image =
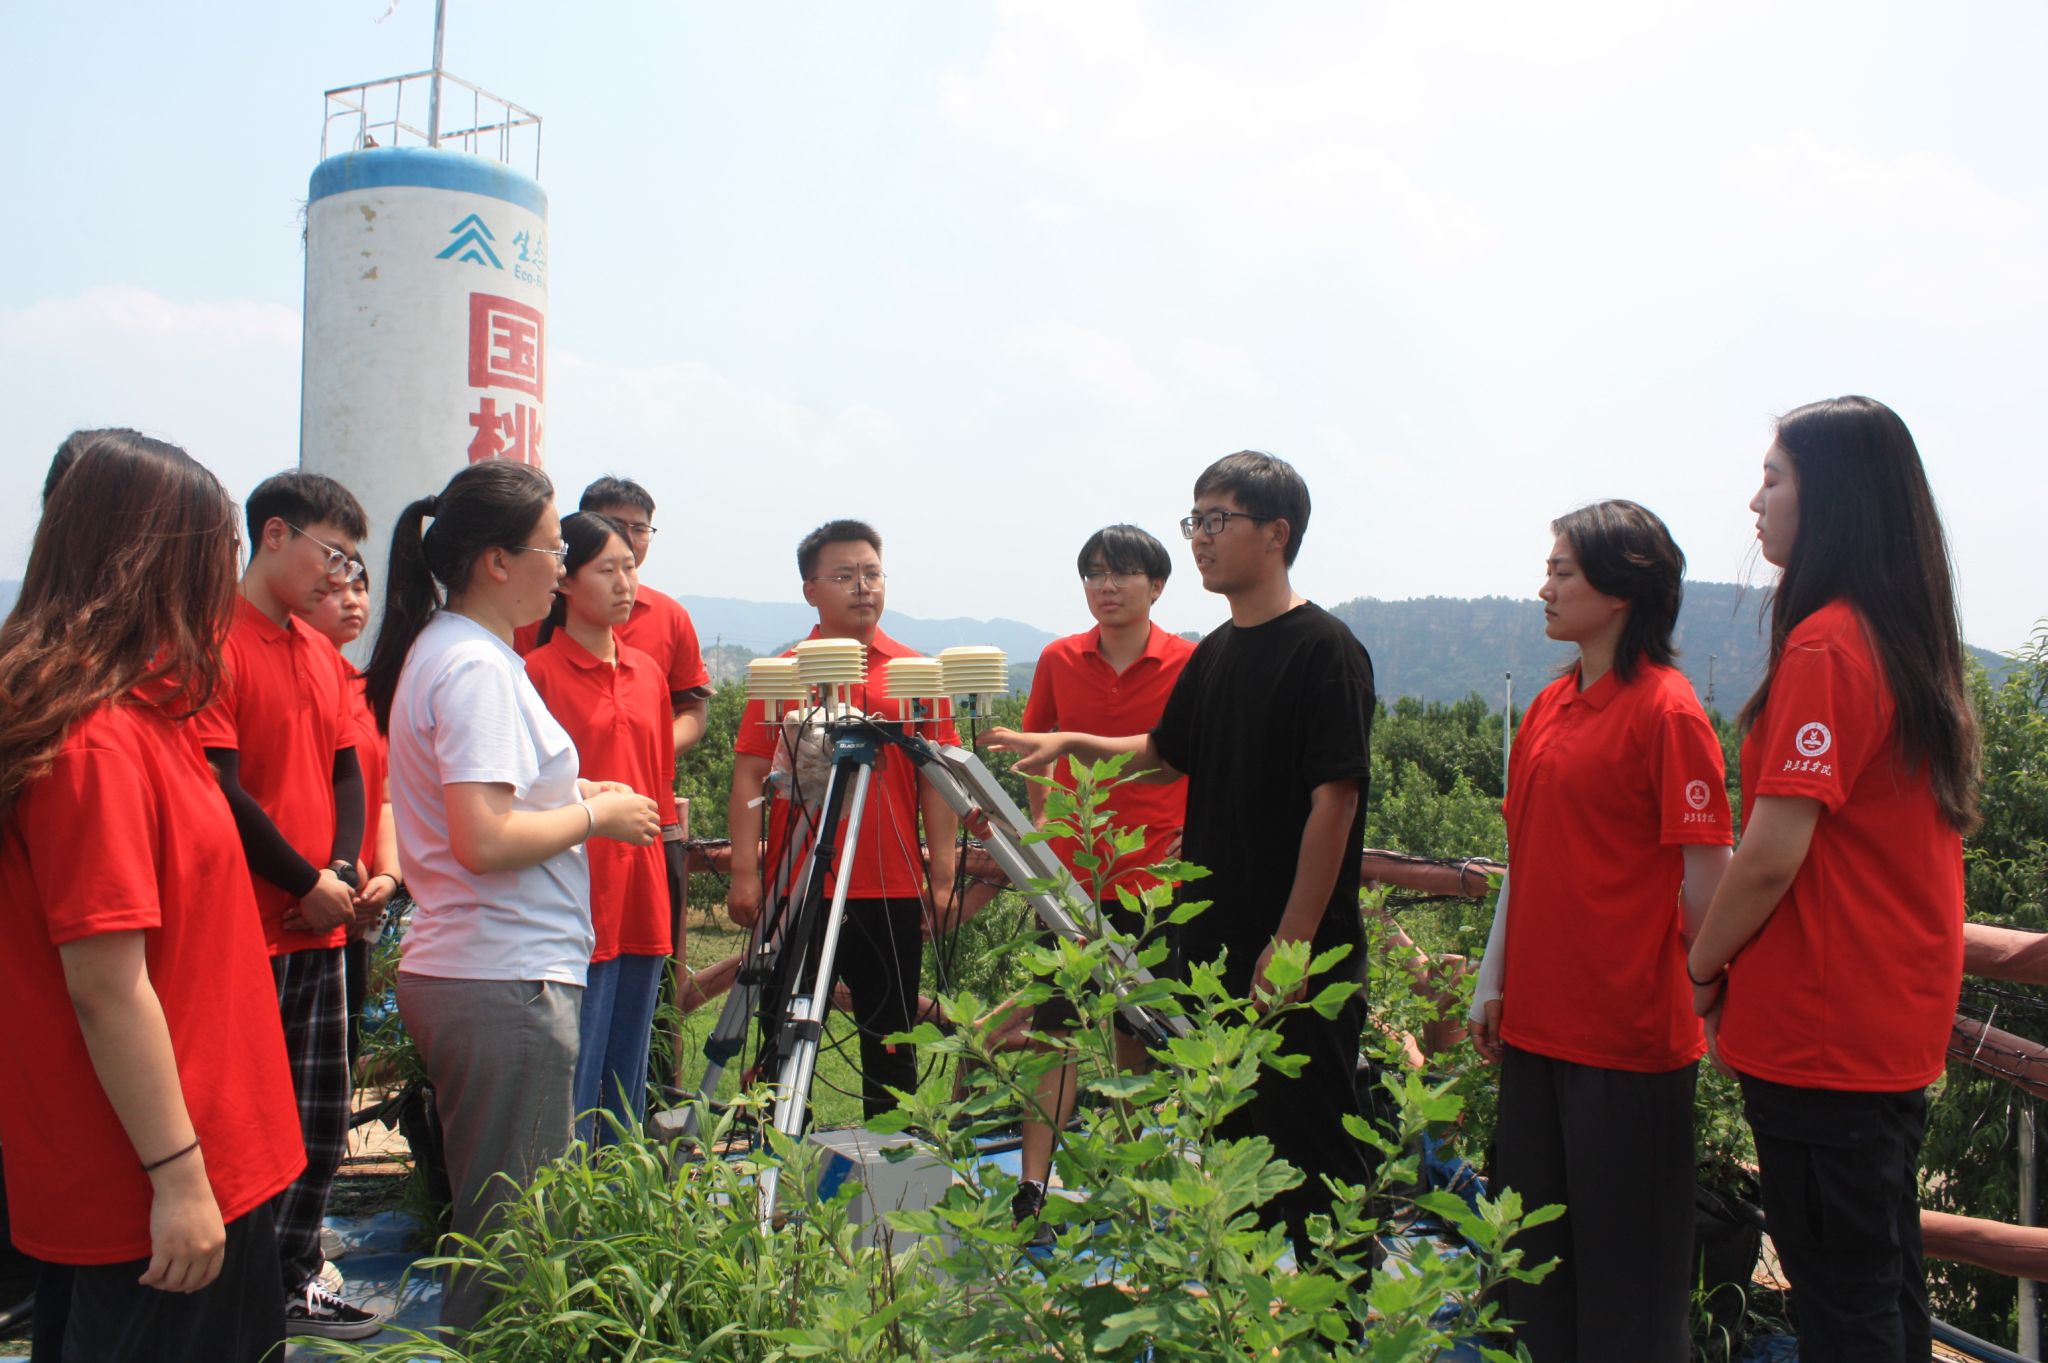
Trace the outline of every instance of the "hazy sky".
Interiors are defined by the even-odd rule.
[[[1555,515],[1586,499],[1629,495],[1664,514],[1702,579],[1763,580],[1746,508],[1774,412],[1852,390],[1895,405],[1918,436],[1953,538],[1970,641],[2010,649],[2048,612],[2040,395],[2048,369],[2048,10],[2037,4],[1140,4],[1136,3],[560,4],[450,0],[447,69],[542,113],[551,236],[549,464],[568,501],[598,471],[638,476],[662,503],[651,581],[676,592],[790,600],[795,539],[828,515],[869,516],[887,537],[892,608],[916,615],[1006,615],[1060,631],[1086,624],[1071,555],[1096,525],[1131,519],[1174,541],[1195,473],[1220,453],[1255,445],[1295,461],[1316,498],[1296,582],[1316,599],[1533,593]],[[0,3],[0,119],[9,130],[0,221],[0,576],[19,575],[48,454],[74,426],[132,424],[183,443],[238,494],[297,458],[302,262],[297,217],[319,149],[321,90],[428,65],[432,0],[330,0],[85,4]],[[1224,613],[1187,571],[1170,585],[1159,615],[1172,628],[1209,627]]]

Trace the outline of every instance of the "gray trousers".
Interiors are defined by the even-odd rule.
[[[543,1165],[565,1153],[573,1139],[573,1087],[582,987],[549,982],[442,979],[400,972],[396,994],[403,1023],[422,1054],[443,1122],[446,1159],[454,1198],[453,1231],[482,1239],[497,1227],[513,1191],[498,1175],[505,1174],[523,1188]],[[465,1331],[473,1327],[493,1300],[495,1285],[472,1272],[452,1274],[443,1298],[441,1324]]]

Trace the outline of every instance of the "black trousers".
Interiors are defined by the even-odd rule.
[[[686,842],[664,840],[663,845],[665,877],[669,894],[672,943],[678,957],[683,954],[686,926],[684,919],[688,870],[688,852]]]
[[[1923,1363],[1931,1357],[1931,1330],[1921,1253],[1917,1174],[1927,1108],[1924,1090],[1883,1094],[1795,1088],[1745,1075],[1741,1079],[1747,1117],[1757,1142],[1768,1230],[1791,1285],[1791,1306],[1802,1363]]]
[[[268,1203],[227,1225],[226,1251],[220,1276],[204,1290],[189,1294],[170,1293],[139,1285],[137,1280],[148,1267],[148,1259],[74,1269],[71,1307],[64,1339],[63,1363],[258,1363],[280,1359],[285,1335],[284,1302],[277,1285],[278,1252]]]
[[[347,1056],[352,1078],[361,1048],[361,1023],[367,998],[369,963],[372,941],[350,938],[344,946],[345,1005],[347,1020]]]
[[[1688,1363],[1695,1178],[1693,1114],[1697,1064],[1661,1073],[1640,1073],[1582,1065],[1507,1046],[1500,1081],[1495,1168],[1498,1183],[1520,1192],[1525,1210],[1562,1203],[1566,1215],[1514,1238],[1527,1267],[1556,1258],[1559,1265],[1539,1283],[1504,1283],[1500,1301],[1534,1363]]]
[[[1171,946],[1174,939],[1172,926],[1163,922],[1155,923],[1152,933],[1146,934],[1143,913],[1124,908],[1120,901],[1098,903],[1098,911],[1116,932],[1136,939],[1134,953],[1163,938]],[[1079,1024],[1079,1012],[1074,1002],[1063,995],[1056,995],[1034,1006],[1032,1028],[1041,1032],[1072,1032]],[[1153,973],[1162,978],[1181,978],[1178,963],[1172,954]],[[1136,1033],[1120,1013],[1113,1018],[1113,1027],[1119,1034],[1135,1037]],[[1044,944],[1052,940],[1049,931],[1038,929],[1039,941]]]
[[[847,985],[859,1034],[864,1112],[869,1119],[893,1110],[898,1105],[889,1088],[913,1092],[918,1083],[915,1049],[906,1043],[892,1045],[883,1039],[913,1026],[922,957],[922,902],[917,899],[849,899],[835,963],[835,980]]]
[[[1313,1250],[1306,1223],[1310,1216],[1332,1212],[1333,1198],[1324,1177],[1360,1186],[1375,1177],[1378,1155],[1344,1129],[1346,1116],[1371,1117],[1370,1105],[1358,1087],[1359,1049],[1368,1004],[1361,990],[1330,1020],[1305,1009],[1280,1019],[1281,1053],[1308,1057],[1308,1064],[1294,1077],[1262,1069],[1249,1099],[1220,1123],[1217,1134],[1229,1140],[1261,1135],[1272,1143],[1275,1155],[1302,1172],[1303,1183],[1276,1196],[1259,1210],[1260,1226],[1285,1225],[1299,1264],[1308,1266]],[[1310,994],[1329,981],[1326,975],[1309,984]]]

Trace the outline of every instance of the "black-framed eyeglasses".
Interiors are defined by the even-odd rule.
[[[623,528],[632,538],[649,538],[658,532],[658,528],[650,523],[639,521],[620,521]]]
[[[347,552],[326,543],[300,527],[286,522],[289,528],[328,553],[324,568],[327,577],[340,579],[343,584],[353,582],[365,572],[364,564]]]
[[[871,592],[881,590],[886,580],[886,574],[878,569],[865,571],[859,574],[842,574],[811,579],[816,582],[832,585],[843,591],[852,592],[860,588]]]
[[[1114,582],[1140,578],[1146,578],[1150,575],[1140,571],[1126,572],[1097,569],[1084,572],[1080,576],[1087,588],[1100,589]]]
[[[537,552],[549,555],[555,558],[560,562],[565,564],[569,549],[565,546],[553,548],[523,544],[504,547],[513,552]]]
[[[1230,519],[1242,518],[1257,523],[1265,523],[1279,518],[1235,511],[1214,510],[1188,516],[1178,522],[1185,539],[1192,540],[1199,532],[1214,536],[1224,533]]]

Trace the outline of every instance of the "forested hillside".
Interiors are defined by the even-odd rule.
[[[1330,608],[1354,630],[1373,657],[1380,694],[1451,702],[1477,692],[1497,707],[1502,695],[1504,672],[1514,673],[1517,703],[1525,703],[1571,656],[1570,648],[1545,638],[1541,603],[1533,597],[1461,599],[1433,597],[1391,602],[1361,597]],[[1676,637],[1681,667],[1704,698],[1708,694],[1710,658],[1715,702],[1731,714],[1757,685],[1768,651],[1768,621],[1762,615],[1763,591],[1728,583],[1688,582]],[[2003,674],[2008,660],[1985,649],[1971,650],[1995,679]]]

